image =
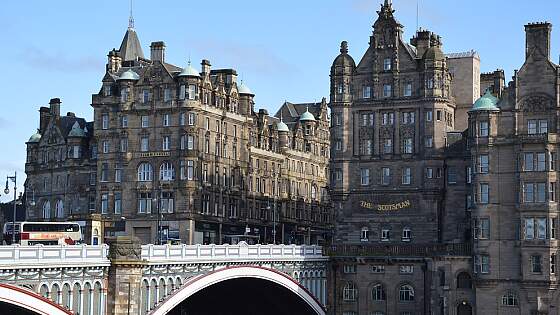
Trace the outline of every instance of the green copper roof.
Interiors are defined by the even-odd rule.
[[[254,95],[250,88],[247,85],[246,86],[242,80],[241,83],[238,87],[238,90],[239,94],[243,94]]]
[[[29,138],[28,142],[32,143],[36,143],[40,142],[42,136],[40,136],[42,135],[38,132],[34,134]]]
[[[281,121],[277,123],[277,128],[278,132],[288,132],[290,131],[288,126],[282,121],[284,120],[279,120]]]
[[[122,73],[118,79],[119,80],[138,80],[140,79],[139,75],[135,72],[129,69],[123,73]]]
[[[497,107],[497,104],[499,100],[495,97],[487,90],[485,94],[475,102],[471,110],[469,111],[497,111],[501,110]]]
[[[308,107],[306,111],[301,115],[299,120],[302,121],[314,121],[316,120],[312,113],[309,112]]]
[[[192,67],[190,62],[189,60],[187,67],[186,66],[178,76],[180,77],[187,76],[196,77],[200,77],[200,75],[198,71]]]
[[[71,130],[68,135],[68,137],[85,137],[85,133],[83,129],[80,126],[78,122],[75,122]]]

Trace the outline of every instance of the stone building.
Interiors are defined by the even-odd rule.
[[[471,282],[469,213],[465,202],[470,187],[466,179],[470,156],[466,150],[467,111],[479,96],[479,56],[474,52],[446,55],[442,52],[442,39],[428,30],[419,30],[409,43],[402,40],[403,26],[395,19],[391,1],[385,1],[378,13],[368,49],[357,64],[349,54],[347,42],[342,42],[339,56],[335,59],[331,69],[331,189],[331,196],[336,214],[334,246],[329,249],[332,261],[329,311],[333,314],[453,314],[457,310],[470,310],[475,303]]]
[[[96,180],[95,176],[96,156],[93,123],[82,118],[76,117],[74,113],[69,112],[65,115],[61,115],[61,102],[59,98],[50,99],[49,107],[41,107],[39,111],[39,127],[36,133],[31,136],[27,143],[27,159],[25,167],[27,178],[25,185],[25,191],[27,211],[27,220],[73,220],[82,221],[83,225],[87,227],[86,221],[95,209],[96,199]],[[91,236],[91,230],[86,230],[87,237]]]
[[[329,313],[336,314],[558,314],[557,265],[558,194],[557,189],[557,109],[560,103],[560,67],[550,60],[551,24],[537,23],[526,25],[526,61],[506,86],[504,70],[480,74],[480,57],[474,52],[443,55],[439,36],[420,29],[408,45],[401,39],[402,27],[395,19],[390,1],[385,1],[380,10],[367,52],[357,66],[350,56],[345,41],[331,69],[331,106],[332,114],[331,139],[332,198],[336,213],[334,244],[328,251],[332,258],[331,263]]]
[[[51,109],[41,109],[41,129],[28,142],[28,191],[33,187],[38,202],[28,215],[34,219],[77,219],[101,221],[105,236],[126,234],[138,237],[145,243],[164,241],[181,241],[187,243],[235,243],[241,240],[265,243],[307,243],[320,244],[332,236],[332,211],[326,194],[330,142],[326,99],[319,103],[301,104],[284,103],[274,117],[265,110],[255,110],[254,93],[239,80],[234,69],[212,69],[209,60],[202,60],[200,72],[189,63],[184,69],[166,62],[164,42],[153,42],[150,46],[150,58],[145,58],[136,32],[130,24],[119,49],[110,50],[100,92],[91,96],[95,122],[88,123],[71,115],[59,117],[59,102],[51,101]],[[59,200],[66,202],[65,210],[58,211]],[[64,168],[54,161],[65,161]]]

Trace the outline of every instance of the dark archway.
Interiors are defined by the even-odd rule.
[[[208,314],[219,315],[255,315],[259,314],[276,315],[291,315],[295,314],[302,315],[315,315],[316,313],[306,302],[289,290],[280,285],[266,280],[254,278],[238,278],[224,281],[214,284],[196,293],[178,305],[168,314],[173,315],[204,315]]]
[[[468,303],[464,302],[457,306],[457,315],[472,315],[472,309],[470,305]]]
[[[2,314],[27,315],[38,315],[40,314],[34,312],[15,305],[4,302],[0,302],[0,309],[2,312]]]

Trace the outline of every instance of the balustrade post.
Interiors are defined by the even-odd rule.
[[[142,271],[147,262],[141,258],[142,249],[139,239],[122,236],[117,237],[107,238],[109,245],[109,257],[111,264],[109,271],[108,282],[107,309],[106,314],[117,315],[121,315],[140,314],[141,304],[140,293],[142,282]],[[152,252],[151,246],[148,250],[148,254],[151,258]]]

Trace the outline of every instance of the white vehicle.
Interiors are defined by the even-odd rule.
[[[11,222],[5,223],[3,233],[6,244],[11,245],[13,240],[12,231],[15,230],[15,242],[24,246],[29,245],[43,244],[44,245],[63,245],[61,244],[74,245],[82,242],[82,234],[80,224],[73,222],[24,222],[15,222],[15,229],[13,229],[13,225]]]

